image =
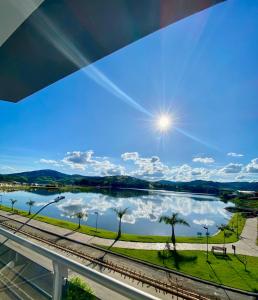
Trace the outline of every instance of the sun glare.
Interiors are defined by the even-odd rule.
[[[170,115],[167,115],[163,114],[159,116],[156,121],[156,126],[159,131],[165,133],[163,132],[167,132],[171,128],[172,124],[172,120]]]

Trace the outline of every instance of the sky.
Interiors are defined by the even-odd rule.
[[[150,180],[188,181],[198,179],[222,181],[258,181],[258,17],[258,1],[248,0],[229,0],[206,10],[200,12],[149,35],[80,70],[23,100],[17,104],[0,101],[0,174],[42,169],[53,169],[70,174],[99,175],[129,175]],[[157,119],[164,115],[169,116],[171,123],[170,129],[162,133],[157,127]]]

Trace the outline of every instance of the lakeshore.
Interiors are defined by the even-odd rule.
[[[67,221],[62,220],[41,215],[37,215],[34,219],[38,221],[57,226],[63,228],[68,229],[73,231],[100,238],[114,240],[117,238],[117,234],[118,233],[99,228],[96,232],[96,228],[92,227],[83,224],[79,229],[77,224],[73,222]],[[139,235],[122,233],[121,237],[118,239],[121,241],[139,242],[146,243],[165,243],[172,241],[170,236],[141,235]],[[176,239],[178,243],[187,243],[206,244],[206,237],[196,237],[178,236]],[[238,214],[234,214],[227,224],[231,226],[236,223],[238,217],[239,235],[240,235],[244,227],[246,219],[242,215]],[[10,207],[5,206],[1,205],[0,210],[14,214],[13,216],[18,215],[22,216],[26,218],[30,217],[27,211],[16,209],[13,212]],[[224,238],[223,233],[220,231],[214,235],[208,238],[210,243],[219,244],[224,244]],[[231,236],[226,239],[227,243],[231,243],[235,242],[239,239],[234,231]]]

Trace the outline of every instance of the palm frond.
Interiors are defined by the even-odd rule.
[[[178,213],[174,213],[170,216],[168,216],[164,215],[159,218],[159,221],[160,223],[163,222],[166,224],[174,226],[174,225],[179,224],[183,225],[190,226],[188,222],[181,218],[180,218]]]
[[[27,205],[32,206],[36,203],[34,202],[36,201],[30,200],[27,202],[26,203]]]
[[[112,208],[112,210],[116,213],[119,218],[120,218],[124,217],[122,216],[125,215],[129,208],[128,207],[123,209],[121,208]]]
[[[83,212],[78,212],[74,215],[79,219],[81,219],[87,217],[87,213]]]
[[[177,224],[184,225],[190,227],[189,223],[183,219],[179,218],[178,220],[177,218]]]
[[[159,218],[159,222],[162,223],[162,222],[166,224],[171,224],[171,218],[168,216],[164,215]]]

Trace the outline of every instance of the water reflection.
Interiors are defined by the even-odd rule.
[[[100,190],[84,193],[62,193],[67,198],[55,206],[44,210],[44,214],[50,216],[65,219],[75,218],[76,213],[81,212],[88,214],[88,220],[83,220],[81,224],[86,223],[94,227],[95,225],[95,212],[99,212],[99,226],[106,229],[116,231],[117,227],[117,220],[112,208],[122,208],[129,207],[129,211],[122,219],[124,232],[142,234],[156,234],[163,235],[170,234],[170,229],[165,225],[157,222],[161,215],[176,212],[180,214],[191,226],[189,229],[182,226],[177,226],[177,235],[194,235],[201,230],[203,224],[209,225],[211,234],[215,233],[217,224],[225,223],[230,217],[230,213],[225,210],[226,204],[215,197],[211,196],[161,191],[115,190]],[[52,199],[54,195],[45,193],[44,195],[21,191],[4,194],[6,199],[13,198],[19,199],[16,205],[17,208],[26,209],[26,202],[29,198],[35,201],[37,206],[42,206]]]

